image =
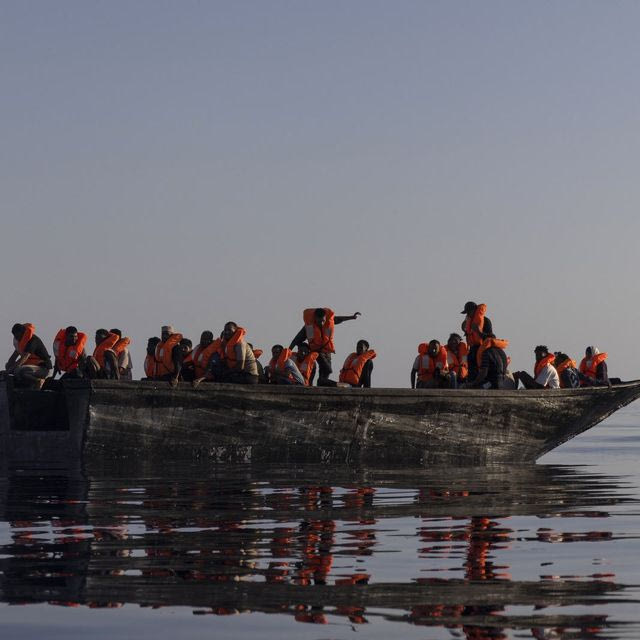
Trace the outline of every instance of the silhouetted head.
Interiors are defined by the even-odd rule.
[[[152,337],[148,339],[146,351],[147,351],[147,354],[153,356],[155,353],[156,346],[161,342],[160,338],[156,336],[157,337]]]
[[[301,343],[298,348],[298,352],[299,356],[303,359],[307,357],[310,353],[310,349],[307,343]]]
[[[210,330],[206,330],[201,333],[200,342],[201,347],[205,347],[209,345],[213,342],[213,332],[209,331]]]
[[[79,338],[78,331],[75,326],[68,326],[65,330],[65,345],[68,346],[74,345],[78,342]]]
[[[181,351],[185,356],[189,354],[192,350],[192,342],[190,339],[184,338],[180,340],[179,345]]]
[[[441,346],[440,342],[437,340],[431,340],[429,343],[428,348],[428,352],[427,350],[428,355],[434,357],[439,353]]]
[[[225,340],[231,339],[235,333],[237,331],[238,327],[236,323],[230,321],[225,324],[222,334]]]
[[[17,323],[12,326],[11,332],[14,337],[18,340],[20,340],[24,334],[26,330],[26,328],[23,324]]]
[[[271,350],[272,356],[272,357],[276,359],[279,358],[284,348],[283,345],[277,344],[273,346]]]
[[[166,325],[161,327],[161,336],[162,342],[165,342],[169,337],[175,333],[174,327],[170,325]]]
[[[457,351],[458,347],[462,341],[462,337],[456,333],[451,333],[449,337],[447,342],[447,346],[453,351]]]
[[[326,312],[324,308],[316,308],[314,312],[314,321],[316,325],[321,326],[325,324],[326,320]]]
[[[545,345],[539,345],[535,347],[534,351],[536,362],[538,362],[549,355],[549,351],[547,346]]]
[[[110,333],[118,335],[119,338],[122,338],[122,332],[121,330],[116,328],[117,329],[112,329],[111,328]]]
[[[356,352],[359,356],[360,355],[364,353],[369,349],[369,344],[367,340],[362,339],[357,342],[356,348]]]
[[[465,303],[463,311],[461,313],[466,315],[468,316],[472,316],[475,312],[477,308],[478,305],[474,302],[473,301],[469,301]]]
[[[596,355],[598,355],[600,352],[598,348],[594,346],[588,346],[585,351],[585,356],[589,359]]]

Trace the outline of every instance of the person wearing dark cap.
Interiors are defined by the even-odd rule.
[[[469,347],[468,360],[468,378],[470,381],[475,379],[478,372],[477,353],[485,338],[493,334],[493,329],[491,320],[485,314],[487,308],[485,304],[477,304],[473,301],[469,301],[465,304],[462,312],[466,317],[461,326],[466,337],[466,341]]]

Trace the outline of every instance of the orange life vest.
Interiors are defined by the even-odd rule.
[[[434,377],[435,370],[438,368],[443,372],[448,372],[447,359],[447,351],[442,345],[437,355],[433,357],[428,354],[428,343],[421,343],[418,348],[418,380],[425,382],[431,381]]]
[[[572,359],[567,359],[565,360],[560,364],[556,366],[556,369],[559,375],[566,369],[570,367],[575,368],[577,368],[576,362]]]
[[[486,304],[479,304],[476,309],[472,317],[467,317],[464,330],[467,340],[468,346],[478,346],[482,344],[483,340],[482,336],[476,329],[472,328],[472,325],[477,325],[481,333],[484,326],[484,319],[486,312]]]
[[[323,326],[318,326],[315,321],[315,309],[305,309],[303,313],[303,318],[309,347],[312,352],[329,353],[334,353],[335,349],[333,340],[334,336],[335,325],[334,321],[335,315],[334,311],[329,308],[324,308],[325,314],[325,322]]]
[[[579,370],[582,374],[592,379],[596,379],[596,375],[597,368],[599,364],[607,359],[607,353],[600,353],[593,356],[589,361],[586,356],[582,359]]]
[[[169,336],[166,341],[158,343],[155,350],[156,370],[155,377],[159,377],[174,373],[175,369],[173,361],[172,354],[174,347],[177,346],[183,337],[181,333],[174,333]]]
[[[30,323],[24,323],[25,330],[23,335],[17,344],[16,349],[22,357],[26,352],[26,348],[29,342],[35,336],[35,326]],[[39,357],[34,354],[30,354],[27,359],[22,365],[39,365],[43,362]]]
[[[241,342],[246,334],[246,330],[244,328],[238,327],[231,338],[226,343],[222,345],[222,352],[227,368],[232,369],[236,367],[237,361],[235,350],[235,346]]]
[[[118,335],[113,333],[109,333],[105,339],[99,344],[94,348],[93,356],[96,360],[102,369],[105,365],[105,352],[110,349],[112,352],[114,347],[119,340],[120,339]]]
[[[458,346],[458,352],[456,353],[450,350],[448,346],[444,345],[447,352],[447,362],[449,370],[455,372],[459,380],[462,380],[466,378],[468,373],[468,364],[467,357],[469,349],[468,345],[464,342],[461,342]]]
[[[56,365],[59,370],[63,372],[69,372],[74,370],[78,367],[80,358],[84,352],[87,340],[86,334],[78,332],[78,340],[76,344],[72,345],[65,345],[66,335],[66,329],[60,329],[56,335],[53,345],[53,350],[56,361]]]
[[[549,364],[553,365],[555,358],[555,354],[549,354],[543,358],[539,361],[535,363],[534,370],[534,379],[538,377],[539,374],[545,366]]]
[[[117,357],[130,345],[131,341],[129,337],[123,337],[118,339],[118,340],[112,349]]]
[[[269,364],[270,376],[273,382],[278,377],[287,377],[291,382],[296,383],[298,382],[289,370],[288,372],[285,367],[287,360],[292,357],[292,352],[289,348],[284,348],[278,358],[272,358]]]
[[[311,352],[300,362],[297,357],[293,359],[297,367],[305,381],[305,385],[309,387],[311,375],[313,371],[313,368],[318,357],[318,352]]]
[[[214,353],[220,349],[221,343],[221,339],[218,338],[212,341],[210,344],[203,348],[200,344],[192,351],[192,357],[195,368],[195,375],[197,379],[203,376],[209,364],[210,360]]]
[[[478,350],[477,357],[477,366],[481,368],[481,364],[483,353],[488,349],[494,347],[499,348],[503,350],[507,348],[509,344],[508,340],[496,338],[486,338],[482,343]],[[510,362],[509,358],[507,362]]]
[[[351,353],[346,359],[340,372],[339,381],[353,385],[359,384],[361,375],[366,362],[375,358],[377,354],[374,350],[368,350],[362,354]]]
[[[254,357],[256,360],[263,354],[263,350],[261,349],[253,349],[253,353]]]
[[[156,361],[154,356],[147,354],[145,358],[144,365],[145,377],[152,379],[156,377]]]

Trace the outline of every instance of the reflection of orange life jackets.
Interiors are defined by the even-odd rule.
[[[144,365],[145,376],[152,379],[156,377],[156,361],[154,356],[147,354],[145,358]]]
[[[231,338],[229,340],[223,347],[223,351],[222,352],[228,369],[234,369],[237,364],[237,358],[235,350],[235,346],[241,342],[246,334],[246,330],[244,328],[238,327]]]
[[[593,356],[589,361],[586,356],[581,360],[579,371],[584,375],[595,380],[597,375],[596,373],[598,365],[607,359],[607,353],[600,353]]]
[[[340,372],[339,381],[353,385],[359,384],[361,375],[366,362],[375,358],[377,354],[374,350],[368,350],[359,356],[357,353],[351,353],[346,359]]]
[[[481,364],[483,353],[488,349],[494,347],[499,348],[503,350],[507,348],[509,344],[508,340],[496,338],[486,338],[482,343],[478,350],[477,357],[477,366],[481,368]]]
[[[210,344],[203,348],[200,344],[192,351],[192,357],[195,368],[195,374],[196,378],[204,377],[205,372],[214,353],[220,349],[221,341],[219,338],[212,341]]]
[[[182,334],[178,333],[174,333],[169,336],[165,342],[160,342],[156,347],[155,353],[156,367],[156,377],[159,377],[174,373],[175,369],[172,356],[173,350],[183,338]]]
[[[312,371],[313,373],[313,368],[318,357],[318,352],[311,352],[301,362],[296,358],[293,359],[297,367],[305,381],[305,385],[309,387]]]
[[[23,335],[17,345],[16,349],[22,357],[26,352],[26,348],[29,342],[35,336],[35,326],[30,323],[24,323],[25,330]],[[39,357],[34,354],[30,354],[27,359],[22,365],[39,365],[43,362]]]
[[[292,374],[292,373],[285,368],[287,360],[292,357],[292,352],[289,348],[284,348],[277,359],[273,358],[270,360],[269,367],[271,379],[273,383],[278,377],[285,377],[290,381],[294,383],[299,383]]]
[[[116,344],[120,339],[118,335],[113,333],[109,333],[105,339],[99,344],[95,347],[94,351],[93,356],[102,369],[105,365],[105,352],[109,350],[113,351],[113,349]]]
[[[59,370],[63,372],[69,372],[75,370],[79,364],[79,360],[83,353],[87,342],[87,337],[85,333],[78,333],[78,340],[75,345],[65,345],[66,335],[66,329],[60,329],[56,335],[53,345],[53,350],[56,361],[56,365]]]
[[[442,345],[436,357],[431,357],[428,353],[429,343],[421,343],[418,348],[418,380],[425,382],[431,381],[434,377],[434,373],[437,367],[443,372],[448,371],[447,364],[447,352]]]
[[[539,374],[545,366],[549,364],[553,365],[555,358],[555,354],[549,354],[543,358],[539,361],[535,363],[534,370],[534,379],[538,377]]]
[[[468,346],[478,346],[482,344],[482,336],[476,329],[472,328],[472,325],[477,325],[481,333],[484,326],[484,318],[486,311],[486,304],[479,304],[476,309],[472,317],[467,317],[464,330],[467,340]]]
[[[329,353],[334,353],[335,349],[333,340],[335,326],[334,321],[335,315],[334,311],[329,308],[324,308],[325,312],[325,322],[322,326],[318,326],[315,321],[315,309],[305,309],[303,313],[303,318],[309,347],[312,352]]]
[[[455,373],[460,381],[467,377],[468,371],[467,357],[469,349],[467,344],[465,342],[461,342],[458,346],[458,352],[456,353],[450,350],[448,346],[444,345],[447,352],[447,362],[449,370]]]

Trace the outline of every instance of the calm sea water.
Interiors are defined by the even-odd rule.
[[[480,469],[406,469],[390,471],[293,466],[268,467],[183,465],[158,468],[107,468],[74,475],[15,473],[0,480],[0,634],[9,639],[128,638],[311,638],[320,640],[364,637],[443,638],[640,638],[640,617],[640,405],[635,404],[529,467]]]

